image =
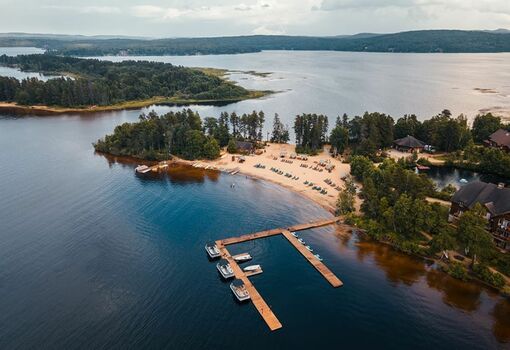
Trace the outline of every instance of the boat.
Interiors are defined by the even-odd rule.
[[[216,265],[217,268],[220,273],[224,279],[234,278],[234,272],[229,263],[226,259],[221,259]]]
[[[218,258],[221,254],[219,250],[214,242],[209,242],[205,245],[205,249],[208,254],[210,258]]]
[[[323,260],[319,254],[314,254],[314,255],[319,261],[323,261]]]
[[[308,245],[306,245],[305,248],[311,252],[313,252],[313,249]]]
[[[245,254],[240,254],[236,256],[233,257],[236,262],[240,262],[240,263],[251,260],[252,258],[252,256],[248,253],[243,253]]]
[[[297,234],[295,232],[291,232],[291,235],[297,238],[299,238]]]
[[[244,268],[243,267],[243,271],[247,272],[252,271],[256,271],[261,269],[261,265],[252,265],[248,266]]]
[[[469,183],[468,182],[466,179],[462,178],[458,181],[463,184]]]
[[[151,169],[151,168],[146,165],[138,165],[135,169],[136,172],[139,173],[146,173],[152,170]]]
[[[305,241],[301,238],[298,239],[298,240],[301,244],[305,244]]]
[[[250,299],[250,296],[248,291],[245,286],[243,281],[238,279],[236,279],[230,284],[230,288],[235,296],[240,302],[245,301]]]

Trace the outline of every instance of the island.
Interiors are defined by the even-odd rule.
[[[21,109],[25,111],[34,110],[53,113],[84,112],[139,108],[155,104],[172,104],[229,103],[251,98],[256,98],[266,95],[269,91],[249,91],[224,78],[226,72],[222,70],[190,68],[164,63],[144,61],[131,61],[115,62],[93,59],[85,59],[44,54],[13,56],[0,55],[0,65],[17,68],[23,71],[35,71],[50,75],[62,76],[45,81],[35,78],[19,80],[11,77],[0,77],[0,109]]]

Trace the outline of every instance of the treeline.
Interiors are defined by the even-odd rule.
[[[361,195],[363,202],[360,209],[364,215],[358,222],[372,238],[390,243],[396,248],[408,253],[423,255],[434,255],[445,250],[462,250],[478,264],[473,266],[472,273],[481,279],[499,288],[505,284],[502,276],[488,272],[487,264],[495,265],[506,274],[510,274],[510,259],[498,252],[490,235],[486,231],[485,210],[481,207],[476,207],[462,215],[456,227],[448,224],[448,208],[436,203],[430,203],[425,199],[434,189],[432,182],[424,175],[418,175],[391,159],[386,159],[377,167],[368,158],[361,156],[354,156],[351,162],[351,175],[363,184]],[[455,277],[467,279],[467,272],[464,268],[459,271],[454,271]],[[341,200],[338,208],[345,208]],[[429,234],[433,239],[428,242]]]
[[[155,97],[172,97],[185,100],[222,100],[239,99],[248,95],[248,91],[241,87],[215,76],[208,75],[198,70],[162,63],[142,61],[132,61],[114,62],[47,55],[26,55],[11,57],[4,55],[0,57],[0,65],[19,68],[24,71],[35,71],[45,73],[71,76],[42,81],[36,78],[31,78],[20,81],[14,78],[0,77],[0,101],[15,102],[22,105],[33,105],[42,104],[51,106],[78,107],[97,105],[104,106],[128,101],[149,99]]]
[[[15,36],[0,38],[0,46],[32,46],[47,49],[58,54],[72,56],[129,55],[184,55],[207,54],[229,54],[253,52],[259,52],[265,50],[319,50],[371,52],[510,52],[510,35],[479,31],[445,30],[424,30],[387,34],[362,34],[350,36],[322,37],[288,36],[266,36],[262,35],[223,37],[159,39],[150,40],[122,38],[100,39],[84,37],[66,37],[62,38],[34,36],[26,35],[20,38]]]
[[[236,152],[235,140],[250,141],[256,144],[262,140],[262,128],[265,118],[264,113],[255,111],[251,113],[238,115],[234,112],[230,114],[223,112],[218,118],[206,117],[203,122],[198,112],[194,112],[190,109],[185,109],[177,112],[170,112],[161,116],[152,111],[147,115],[143,114],[139,117],[139,121],[134,123],[125,123],[116,127],[112,135],[108,135],[97,141],[94,145],[96,151],[122,156],[129,156],[151,160],[161,160],[168,159],[173,155],[187,159],[216,159],[220,154],[220,148],[229,145],[230,152]]]

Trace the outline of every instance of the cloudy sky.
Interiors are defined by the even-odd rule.
[[[510,0],[206,0],[104,0],[69,0],[65,1],[45,0],[0,0],[0,32],[22,32],[96,35],[100,34],[163,37],[238,35],[254,34],[327,35],[352,34],[362,32],[375,32],[382,33],[421,29],[485,29],[510,28]]]

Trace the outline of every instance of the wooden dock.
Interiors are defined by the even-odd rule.
[[[297,225],[285,228],[280,228],[258,232],[216,241],[216,244],[221,253],[222,257],[228,261],[234,272],[236,278],[242,280],[250,294],[251,300],[261,316],[272,331],[279,329],[282,325],[275,315],[256,289],[249,279],[250,273],[246,273],[242,270],[226,248],[225,246],[278,235],[283,235],[317,270],[333,287],[339,287],[343,285],[342,281],[337,277],[311,252],[290,233],[329,225],[337,223],[342,220],[341,216],[330,219],[326,219]]]

